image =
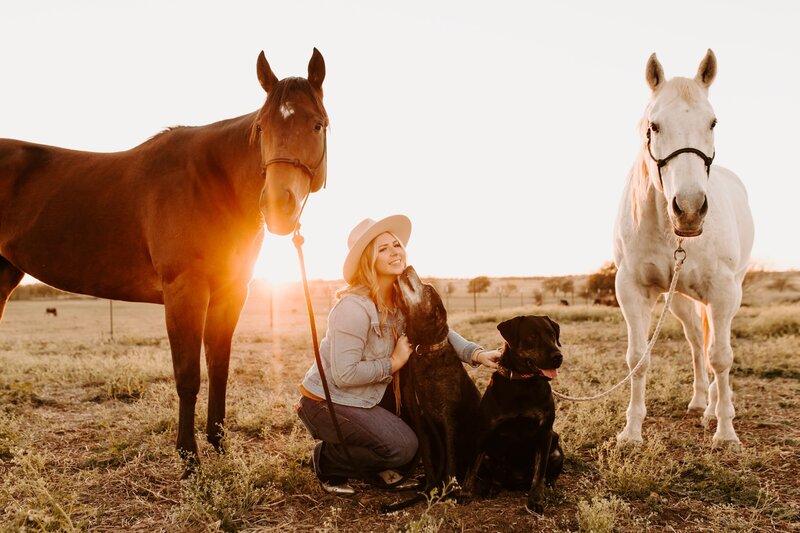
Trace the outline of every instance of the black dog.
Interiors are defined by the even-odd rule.
[[[559,437],[552,429],[555,416],[555,406],[549,381],[555,377],[563,359],[560,349],[560,326],[547,316],[518,316],[497,326],[505,342],[498,369],[493,375],[480,403],[480,409],[483,426],[478,444],[478,453],[466,484],[471,490],[476,474],[479,485],[514,490],[528,490],[526,509],[539,513],[543,512],[543,490],[545,482],[552,487],[563,466],[563,452],[559,444]]]
[[[461,484],[476,455],[475,438],[480,426],[479,410],[480,394],[448,339],[447,313],[440,297],[431,285],[422,283],[413,268],[409,265],[399,278],[402,309],[406,317],[406,333],[415,350],[401,376],[402,402],[408,406],[420,443],[420,449],[426,476],[426,490],[440,486],[454,476]]]

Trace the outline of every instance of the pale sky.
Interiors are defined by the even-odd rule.
[[[800,148],[799,4],[789,1],[554,2],[378,1],[291,1],[224,2],[132,1],[32,1],[7,3],[0,14],[0,136],[84,150],[113,151],[129,149],[170,125],[201,125],[251,112],[262,106],[264,94],[256,78],[256,58],[263,49],[277,77],[304,76],[314,46],[326,59],[325,103],[331,122],[328,145],[328,188],[311,196],[302,220],[308,274],[312,278],[339,279],[349,230],[362,219],[404,213],[414,222],[408,259],[423,276],[452,277],[588,274],[612,258],[612,232],[618,201],[629,169],[637,153],[637,125],[650,96],[643,72],[649,55],[656,51],[667,76],[693,77],[708,47],[718,58],[718,74],[709,94],[718,119],[715,163],[737,172],[748,188],[756,226],[753,261],[772,269],[800,269],[800,172],[795,159]],[[267,237],[255,275],[282,281],[298,279],[299,271],[290,237]]]

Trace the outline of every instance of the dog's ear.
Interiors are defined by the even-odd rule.
[[[560,325],[551,319],[550,318],[549,316],[545,316],[545,317],[550,324],[553,329],[555,333],[556,338],[556,342],[559,347],[561,346],[560,339]]]
[[[523,319],[523,316],[516,316],[497,325],[497,328],[506,342],[512,346],[516,346],[518,341],[520,325]]]

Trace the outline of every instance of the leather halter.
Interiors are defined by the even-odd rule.
[[[265,176],[268,166],[279,163],[289,164],[299,168],[308,175],[312,182],[312,184],[322,163],[325,159],[327,154],[327,131],[325,130],[323,134],[324,135],[323,142],[324,142],[322,154],[316,165],[310,167],[298,159],[294,158],[278,157],[270,159],[262,165],[262,171]],[[327,176],[327,172],[323,182],[323,188],[326,188]],[[259,133],[263,133],[259,124],[257,127]]]
[[[657,165],[660,183],[663,191],[663,182],[661,169],[672,159],[681,154],[686,153],[692,153],[699,156],[704,162],[706,167],[707,175],[710,176],[710,167],[715,157],[715,153],[710,157],[701,151],[691,147],[687,147],[676,150],[663,159],[657,159],[653,154],[651,150],[651,128],[648,127],[646,135],[647,139],[647,147],[649,155]]]
[[[325,159],[327,154],[327,130],[323,131],[323,149],[321,157],[314,167],[310,167],[302,162],[298,159],[294,158],[279,157],[270,159],[261,165],[261,170],[265,180],[268,166],[278,163],[290,164],[301,169],[305,174],[309,176],[310,184],[308,191],[305,196],[296,220],[294,231],[296,234],[299,230],[299,221],[312,190],[313,184],[320,166]],[[263,131],[260,124],[255,124],[259,135],[263,135]],[[327,178],[327,172],[323,182],[322,188],[326,188]]]
[[[428,355],[443,349],[449,344],[449,340],[446,336],[444,339],[438,342],[433,344],[427,345],[418,344],[415,348],[415,352],[420,355]]]

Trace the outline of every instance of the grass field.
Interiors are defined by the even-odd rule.
[[[525,494],[506,492],[495,498],[455,504],[441,496],[398,514],[382,515],[377,508],[397,495],[360,485],[357,496],[345,499],[325,494],[317,484],[307,460],[313,443],[294,413],[298,382],[314,358],[304,308],[296,287],[275,293],[271,300],[255,292],[246,307],[235,336],[229,384],[226,454],[216,455],[201,435],[205,418],[205,384],[201,390],[196,423],[203,467],[190,481],[178,481],[182,468],[175,451],[177,404],[162,306],[117,302],[113,303],[114,337],[110,338],[109,302],[98,299],[10,301],[0,331],[0,531],[520,531],[800,531],[800,295],[793,284],[775,291],[767,275],[747,287],[745,304],[733,324],[734,365],[732,375],[737,413],[734,423],[743,445],[742,451],[711,450],[712,430],[684,414],[691,394],[691,357],[677,322],[670,317],[654,351],[648,386],[644,445],[618,450],[613,437],[623,426],[628,397],[627,387],[604,400],[586,404],[559,402],[556,423],[566,454],[565,470],[556,489],[548,492],[544,517],[531,516],[524,511]],[[466,304],[451,310],[450,324],[464,336],[493,348],[501,342],[495,324],[516,314],[547,314],[561,324],[565,362],[554,388],[576,396],[602,391],[626,375],[624,321],[618,308],[581,305],[535,307],[524,294],[506,298],[502,309],[483,299],[477,314]],[[328,284],[314,294],[321,334],[332,292]],[[481,389],[486,386],[489,370],[469,369]],[[58,307],[58,317],[45,316],[45,307]]]

